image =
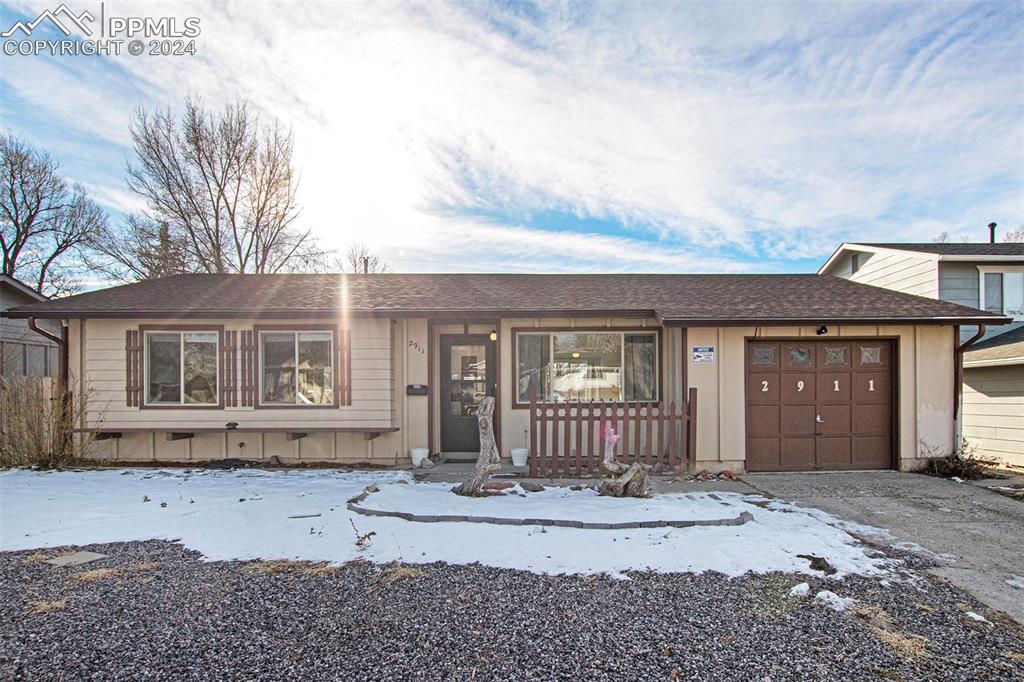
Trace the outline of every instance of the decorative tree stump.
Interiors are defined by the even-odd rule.
[[[480,439],[480,452],[473,472],[468,480],[452,489],[454,493],[465,496],[480,496],[482,487],[489,477],[501,469],[500,456],[496,445],[493,426],[493,414],[495,406],[495,401],[493,397],[486,397],[481,400],[477,413]]]
[[[605,428],[605,453],[602,465],[602,472],[605,477],[598,487],[599,494],[604,496],[623,497],[649,497],[652,492],[652,486],[648,474],[651,467],[638,462],[628,465],[618,461],[615,455],[615,446],[619,439],[619,435],[615,433],[613,426],[609,423]]]
[[[604,496],[645,498],[650,496],[652,492],[652,486],[647,471],[648,467],[640,463],[634,463],[625,468],[625,473],[602,480],[598,488],[599,494]],[[626,467],[620,463],[616,462],[620,466]]]

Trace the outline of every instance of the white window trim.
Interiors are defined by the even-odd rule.
[[[516,406],[529,406],[529,401],[520,400],[518,384],[519,378],[519,350],[518,337],[523,336],[549,336],[549,362],[553,362],[554,352],[554,336],[558,334],[619,334],[621,338],[620,349],[620,381],[625,382],[625,335],[646,335],[654,338],[655,352],[654,358],[655,380],[655,400],[618,400],[616,404],[638,404],[661,401],[660,350],[660,335],[657,330],[631,330],[572,328],[572,329],[553,331],[516,331],[514,341],[514,397]],[[620,392],[624,394],[625,386],[620,384]],[[543,396],[538,400],[545,400]]]
[[[979,302],[978,309],[985,310],[985,274],[1020,273],[1024,273],[1024,265],[1013,265],[985,266],[979,265],[977,267],[979,271]],[[1015,321],[1024,321],[1024,315],[1019,315],[1012,318]],[[1004,301],[1004,311],[1005,309],[1005,299]]]
[[[220,361],[221,351],[221,335],[218,329],[189,329],[185,330],[167,329],[152,329],[144,331],[143,346],[143,390],[144,406],[149,407],[180,407],[196,409],[217,407],[221,405],[220,387],[221,371]],[[214,334],[216,338],[216,348],[215,401],[210,403],[189,403],[185,401],[185,387],[184,338],[185,334]],[[149,378],[150,372],[149,337],[154,334],[179,334],[179,380],[180,394],[178,402],[150,402]]]
[[[271,408],[278,407],[284,408],[293,407],[318,408],[332,407],[338,404],[337,383],[335,372],[335,335],[333,329],[268,329],[259,331],[258,346],[258,358],[259,386],[258,405]],[[329,353],[332,385],[331,389],[333,400],[329,403],[308,404],[299,401],[298,372],[298,335],[323,333],[329,337],[330,347]],[[295,398],[293,402],[268,402],[264,400],[264,345],[261,339],[268,334],[292,334],[294,338],[293,349],[293,357],[296,364],[294,392]]]

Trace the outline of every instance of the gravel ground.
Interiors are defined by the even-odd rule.
[[[854,679],[1024,680],[1024,631],[945,582],[929,577],[897,583],[861,578],[811,580],[811,595],[822,588],[857,598],[861,614],[834,611],[787,592],[806,577],[779,573],[731,579],[718,574],[634,574],[628,582],[604,577],[550,576],[477,566],[421,565],[407,575],[393,567],[356,562],[325,571],[308,564],[202,562],[197,554],[172,543],[155,541],[95,545],[82,548],[110,555],[83,567],[55,568],[38,560],[67,550],[0,553],[0,679],[439,679],[819,680]],[[985,615],[993,624],[976,623],[964,614],[969,610]],[[923,560],[905,556],[917,574]]]

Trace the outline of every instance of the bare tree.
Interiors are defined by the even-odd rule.
[[[932,239],[932,243],[949,243],[951,240],[951,236],[948,231],[944,231]]]
[[[68,183],[61,175],[59,163],[45,152],[8,133],[0,137],[0,243],[3,273],[23,280],[42,293],[58,295],[74,291],[76,287],[73,277],[78,253],[93,236],[106,228],[106,215],[80,185]]]
[[[292,166],[293,137],[276,121],[264,125],[243,100],[212,114],[198,100],[189,98],[179,122],[170,111],[152,113],[139,109],[130,127],[136,159],[127,166],[127,186],[148,204],[143,216],[135,216],[117,233],[109,233],[96,248],[112,268],[120,268],[131,278],[144,278],[176,271],[219,273],[270,273],[321,268],[325,257],[308,231],[299,231],[293,226],[300,212],[296,200],[297,178]],[[176,258],[153,258],[161,252],[166,256],[174,250]]]
[[[369,247],[363,243],[356,243],[349,246],[342,259],[336,259],[336,264],[343,272],[358,273],[386,273],[391,272],[390,265],[380,256],[370,251]]]
[[[1020,243],[1024,243],[1024,225],[1020,225],[1014,230],[1008,232],[1004,235],[1003,240],[1005,242]]]

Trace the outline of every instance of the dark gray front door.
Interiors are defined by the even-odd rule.
[[[494,395],[495,386],[494,345],[486,335],[441,335],[441,444],[443,452],[479,452],[479,436],[477,420],[477,410],[482,397]]]

